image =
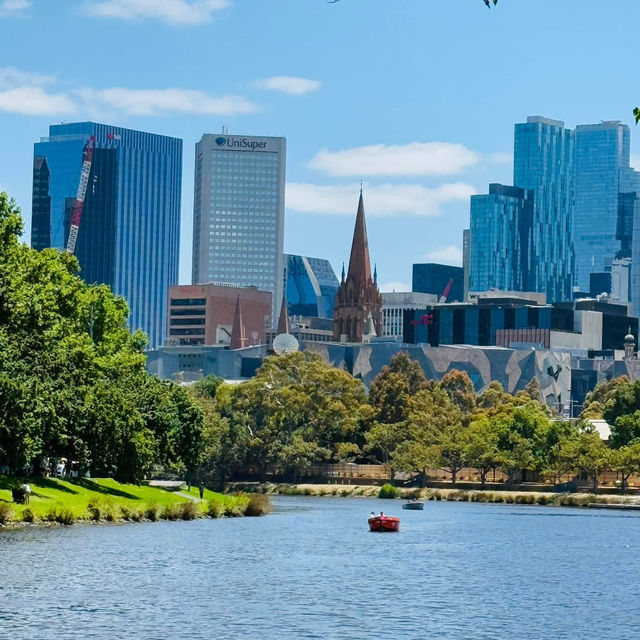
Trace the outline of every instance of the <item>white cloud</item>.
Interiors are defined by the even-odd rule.
[[[177,25],[196,25],[206,23],[212,20],[214,13],[226,8],[231,4],[229,0],[103,0],[91,2],[85,5],[86,10],[93,16],[130,20],[147,18]]]
[[[299,95],[317,91],[321,86],[321,82],[301,77],[283,76],[277,76],[259,80],[253,83],[255,87],[267,90],[277,91],[291,95]]]
[[[630,162],[630,166],[638,170],[640,170],[640,155],[632,154],[631,155]]]
[[[510,152],[497,152],[489,156],[492,163],[498,164],[508,164],[513,162],[513,154]]]
[[[78,110],[71,99],[67,95],[48,93],[40,87],[30,87],[26,86],[0,91],[0,111],[4,111],[26,115],[43,116],[74,113]]]
[[[431,251],[426,254],[426,258],[430,261],[457,266],[462,266],[463,254],[462,249],[455,245],[449,245],[444,247],[438,248]]]
[[[210,115],[234,115],[251,113],[257,110],[257,106],[243,98],[239,96],[213,96],[201,91],[175,88],[165,89],[145,89],[141,90],[121,88],[109,88],[100,90],[88,89],[79,90],[78,93],[86,103],[95,107],[101,105],[136,115],[155,115],[165,113],[188,113]]]
[[[384,293],[387,292],[410,292],[412,289],[410,284],[399,281],[391,281],[379,285],[379,290]]]
[[[4,89],[15,88],[21,86],[42,86],[54,83],[57,80],[55,76],[43,74],[37,72],[33,72],[20,70],[14,67],[2,67],[0,70],[0,89]]]
[[[404,145],[386,145],[382,144],[359,147],[333,152],[322,148],[310,162],[308,166],[334,176],[408,176],[445,175],[458,173],[480,161],[481,155],[462,145],[444,142],[434,142],[424,143],[415,142]]]
[[[17,14],[28,9],[31,5],[30,0],[2,0],[0,3],[0,17],[5,17]]]
[[[439,214],[441,206],[449,202],[464,201],[477,192],[475,188],[465,183],[451,183],[431,189],[418,185],[398,185],[384,184],[365,188],[365,207],[368,215],[382,217],[413,216],[434,216]],[[288,183],[286,195],[287,208],[301,212],[324,214],[354,215],[357,208],[357,196],[360,185],[321,185],[297,183]]]

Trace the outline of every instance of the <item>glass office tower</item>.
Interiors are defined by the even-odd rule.
[[[628,126],[614,120],[597,124],[576,126],[575,175],[575,210],[573,222],[573,234],[576,265],[575,283],[579,291],[589,291],[590,273],[604,272],[611,265],[613,259],[631,257],[631,243],[633,216],[637,187],[637,174],[630,166],[630,132]]]
[[[333,318],[334,304],[340,284],[330,263],[325,259],[307,257],[296,255],[286,255],[286,292],[289,315],[328,318]]]
[[[574,264],[573,246],[571,241],[574,203],[574,155],[575,135],[573,131],[565,128],[563,122],[537,116],[527,117],[527,123],[515,124],[514,163],[514,185],[526,191],[534,191],[531,237],[532,254],[530,258],[529,290],[546,293],[549,302],[569,300],[572,295]]]
[[[205,134],[196,146],[194,198],[193,284],[202,284],[212,282],[232,284],[238,286],[255,286],[273,293],[272,326],[276,326],[282,304],[284,264],[284,209],[286,142],[285,138],[218,135]]]
[[[489,194],[471,196],[471,216],[469,270],[469,291],[478,292],[494,289],[509,291],[528,291],[533,284],[528,280],[532,272],[531,256],[532,252],[533,194],[517,187],[506,186],[499,184],[489,184]]]
[[[71,213],[78,188],[84,147],[91,136],[95,136],[95,150],[75,252],[80,264],[82,277],[88,282],[105,283],[127,300],[130,310],[129,326],[134,330],[141,329],[148,333],[151,349],[160,346],[166,336],[168,289],[177,283],[178,276],[182,153],[182,143],[179,139],[89,122],[50,126],[49,136],[34,145],[32,232],[32,246],[37,249],[48,247],[65,248],[69,232]]]

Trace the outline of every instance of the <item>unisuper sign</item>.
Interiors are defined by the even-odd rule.
[[[251,140],[247,138],[238,138],[221,136],[215,139],[216,144],[220,147],[226,147],[234,149],[244,149],[252,151],[262,149],[266,149],[268,143],[264,141]]]

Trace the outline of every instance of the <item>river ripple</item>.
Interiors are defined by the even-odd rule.
[[[0,533],[0,637],[15,640],[54,638],[165,640],[170,639],[368,639],[509,639],[607,638],[629,640],[640,637],[640,613],[637,608],[640,568],[640,514],[522,506],[427,502],[424,512],[401,511],[399,502],[344,498],[282,498],[275,498],[276,510],[270,517],[20,530]],[[400,534],[369,534],[366,521],[371,509],[390,511],[403,517]]]

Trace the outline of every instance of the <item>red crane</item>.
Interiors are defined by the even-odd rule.
[[[451,278],[448,283],[441,297],[440,298],[439,302],[442,303],[446,302],[455,279]]]
[[[95,145],[95,137],[91,136],[83,148],[83,160],[78,189],[72,212],[69,233],[66,250],[70,254],[74,254],[87,189],[92,164]]]

